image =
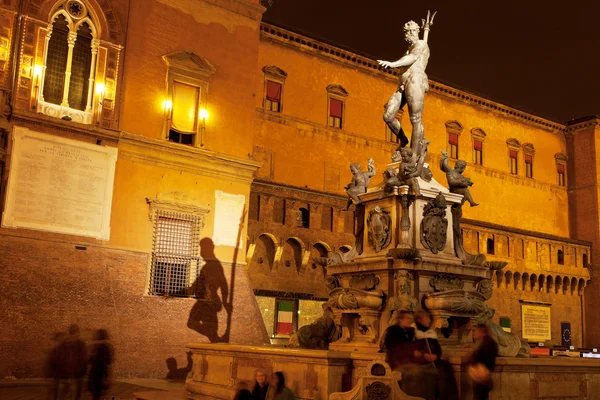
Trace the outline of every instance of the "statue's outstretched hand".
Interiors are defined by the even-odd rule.
[[[447,157],[448,155],[447,151],[446,150],[442,150],[441,152],[444,157]]]
[[[393,62],[386,61],[382,60],[377,60],[378,63],[385,68],[390,68],[394,67]]]

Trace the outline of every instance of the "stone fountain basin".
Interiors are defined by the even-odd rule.
[[[442,292],[431,293],[425,294],[425,305],[429,310],[452,311],[452,305],[468,296],[472,302],[479,300],[484,303],[487,299],[481,294],[475,291],[471,291],[460,289],[455,290],[450,290]]]

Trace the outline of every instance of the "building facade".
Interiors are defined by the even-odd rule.
[[[354,242],[355,216],[346,206],[344,187],[351,179],[348,164],[374,158],[379,178],[396,146],[382,118],[383,105],[397,87],[397,75],[382,71],[373,60],[261,22],[264,9],[257,0],[5,0],[0,7],[0,87],[4,109],[0,124],[0,155],[2,218],[0,253],[3,316],[0,367],[1,376],[40,376],[53,334],[76,322],[87,340],[95,329],[108,328],[117,354],[117,376],[165,377],[168,372],[165,361],[172,356],[184,364],[186,343],[193,341],[257,344],[286,341],[290,334],[319,315],[327,292],[324,267],[319,259],[350,250]],[[600,344],[593,320],[586,311],[600,302],[591,274],[599,228],[596,159],[597,120],[586,119],[560,125],[431,80],[424,116],[425,134],[431,142],[428,161],[437,181],[446,183],[438,166],[442,150],[468,162],[467,174],[476,183],[471,192],[481,206],[465,209],[465,246],[509,265],[495,276],[497,287],[491,301],[497,320],[520,335],[521,303],[544,304],[552,310],[552,344],[561,344],[562,323],[569,322],[574,346]],[[410,122],[401,114],[397,115],[407,129]]]

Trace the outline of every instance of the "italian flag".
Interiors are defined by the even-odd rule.
[[[278,302],[277,329],[277,334],[292,334],[292,322],[293,302],[283,301]]]

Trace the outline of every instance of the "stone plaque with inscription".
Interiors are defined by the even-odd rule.
[[[522,304],[522,338],[529,341],[540,342],[551,340],[551,321],[550,306],[540,305]]]
[[[23,228],[92,237],[108,241],[110,235],[110,220],[117,148],[96,145],[35,132],[23,127],[14,127],[13,146],[7,190],[6,205],[2,220],[2,227]]]
[[[217,190],[215,193],[216,202],[215,207],[215,215],[213,241],[215,245],[235,247],[242,244],[237,241],[242,239],[240,233],[242,215],[245,203],[245,195],[240,195],[230,194]]]

